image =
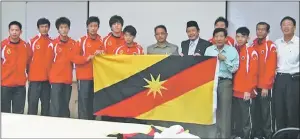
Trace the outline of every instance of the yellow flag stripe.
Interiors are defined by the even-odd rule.
[[[169,121],[174,121],[186,123],[197,123],[206,125],[210,125],[213,124],[213,91],[214,81],[211,81],[190,91],[181,96],[176,98],[156,107],[153,109],[135,118],[140,119],[158,120]]]
[[[104,56],[97,56],[93,61],[93,65],[94,83],[94,92],[95,92],[109,86],[127,78],[143,70],[164,59],[168,57],[168,55],[139,55],[139,58],[134,58],[133,59],[131,55],[119,55],[115,56],[111,55],[108,55]],[[154,57],[155,58],[150,58],[150,57]],[[109,74],[104,74],[104,73],[108,73]]]

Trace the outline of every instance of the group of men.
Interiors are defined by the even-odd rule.
[[[178,46],[167,41],[168,32],[164,25],[159,25],[154,28],[156,43],[147,47],[147,54],[157,54],[205,56],[216,56],[219,61],[217,96],[217,138],[228,138],[232,136],[236,138],[270,138],[274,131],[272,124],[276,123],[277,130],[287,127],[299,127],[299,38],[295,36],[296,20],[288,16],[281,20],[280,25],[284,36],[274,42],[266,38],[270,30],[270,25],[265,22],[259,22],[256,26],[256,33],[257,37],[252,43],[248,43],[250,31],[247,27],[241,27],[236,30],[236,41],[231,37],[227,35],[228,21],[221,16],[216,20],[212,38],[208,41],[200,38],[200,29],[196,21],[187,21],[186,32],[189,39],[181,43],[182,52],[178,53]],[[56,20],[55,25],[59,33],[58,38],[52,39],[48,36],[50,25],[49,19],[42,18],[37,21],[37,28],[40,33],[27,42],[23,41],[20,37],[22,26],[19,22],[13,21],[8,25],[10,36],[1,42],[1,67],[2,71],[1,82],[1,112],[24,113],[24,109],[26,93],[26,82],[29,81],[28,96],[28,114],[36,115],[38,111],[38,102],[41,101],[41,116],[70,117],[69,103],[72,89],[72,73],[74,64],[78,86],[78,118],[94,120],[93,111],[93,66],[91,60],[97,55],[117,55],[121,54],[132,55],[140,55],[144,54],[143,48],[134,41],[137,33],[136,29],[130,25],[123,28],[124,21],[121,16],[115,15],[110,18],[109,24],[112,31],[102,40],[98,32],[100,21],[98,17],[92,16],[86,22],[87,34],[76,41],[68,36],[71,23],[67,17],[61,17]],[[271,114],[275,116],[276,122],[272,122]]]

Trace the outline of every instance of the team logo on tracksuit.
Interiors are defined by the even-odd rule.
[[[112,44],[112,42],[110,40],[108,43],[108,46],[111,46]]]
[[[9,49],[5,52],[7,52],[7,54],[11,54],[11,50]]]
[[[36,45],[36,49],[40,49],[40,45]]]

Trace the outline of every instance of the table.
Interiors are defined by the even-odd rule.
[[[109,134],[116,133],[116,132],[120,133],[124,133],[145,132],[149,131],[150,126],[146,125],[126,123],[109,122],[103,121],[87,120],[66,118],[48,117],[44,116],[30,115],[21,114],[1,113],[1,138],[114,138],[112,137],[105,137]]]

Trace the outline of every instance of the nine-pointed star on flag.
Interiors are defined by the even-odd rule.
[[[167,90],[167,88],[166,88],[163,86],[162,86],[164,82],[165,84],[166,80],[164,81],[160,81],[160,73],[156,79],[155,80],[152,74],[150,74],[151,78],[151,81],[147,80],[149,79],[144,78],[144,80],[149,84],[143,87],[148,88],[149,88],[149,90],[147,94],[147,96],[152,93],[155,99],[157,92],[161,97],[162,95],[161,89],[162,91],[162,89]]]

